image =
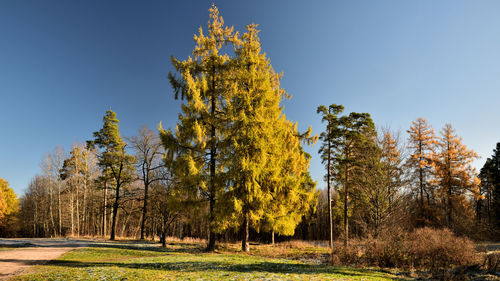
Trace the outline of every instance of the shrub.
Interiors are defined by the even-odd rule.
[[[489,273],[493,273],[500,272],[500,252],[490,252],[492,253],[487,253],[484,255],[484,259],[483,266]]]
[[[464,266],[474,264],[478,262],[478,257],[472,241],[466,238],[457,237],[450,231],[446,229],[439,230],[428,228],[421,228],[411,232],[400,232],[384,233],[376,239],[369,238],[359,241],[354,241],[346,248],[342,246],[335,247],[332,256],[332,262],[347,265],[353,264],[386,267],[393,267],[409,269],[431,269],[431,270],[451,268],[455,266]]]

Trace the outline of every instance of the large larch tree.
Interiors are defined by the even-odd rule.
[[[218,198],[225,191],[224,182],[225,169],[221,158],[224,154],[224,147],[228,145],[224,142],[228,120],[226,107],[231,92],[227,84],[230,76],[229,55],[223,52],[223,47],[234,42],[236,35],[231,27],[224,26],[224,21],[214,4],[210,9],[210,18],[206,35],[200,26],[199,34],[194,36],[196,44],[191,56],[183,62],[172,57],[172,62],[179,76],[169,73],[169,79],[175,91],[175,98],[185,99],[175,131],[160,129],[162,140],[167,149],[173,145],[178,146],[178,155],[176,163],[176,169],[179,179],[185,187],[195,189],[203,198],[209,202],[209,238],[207,250],[211,251],[215,250],[216,234],[216,206]]]

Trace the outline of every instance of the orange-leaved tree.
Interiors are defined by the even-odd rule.
[[[418,208],[416,217],[417,225],[423,226],[431,223],[433,219],[431,208],[435,195],[434,187],[431,183],[434,167],[433,159],[435,151],[436,141],[436,137],[434,131],[424,118],[417,118],[407,132],[409,133],[408,147],[410,155],[405,165],[409,172],[409,178],[413,195],[416,199]]]
[[[443,207],[446,217],[446,222],[449,227],[453,227],[453,214],[457,208],[468,208],[469,202],[467,196],[473,195],[477,200],[480,196],[480,181],[478,178],[476,170],[472,167],[472,163],[478,156],[476,152],[468,149],[462,142],[462,138],[458,136],[453,128],[450,124],[446,124],[440,133],[442,134],[437,144],[439,152],[434,155],[435,169],[435,177],[434,181],[438,187],[438,197]]]

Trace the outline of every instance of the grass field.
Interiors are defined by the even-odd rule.
[[[242,253],[237,250],[237,245],[228,244],[222,245],[216,253],[203,253],[203,245],[198,243],[180,243],[170,243],[165,250],[152,244],[137,244],[103,243],[97,247],[82,248],[67,253],[59,258],[44,265],[36,266],[30,269],[26,274],[15,277],[9,280],[252,280],[392,280],[396,279],[394,275],[380,271],[332,266],[327,265],[325,257],[328,250],[320,247],[306,246],[295,246],[291,244],[279,244],[275,246],[266,245],[254,246],[250,254]]]

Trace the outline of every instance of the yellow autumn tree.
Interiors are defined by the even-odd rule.
[[[0,179],[0,237],[8,236],[12,235],[12,232],[16,232],[14,228],[18,226],[17,221],[17,213],[19,209],[19,202],[17,196],[14,192],[9,186],[7,181],[1,178]]]
[[[7,209],[7,207],[4,193],[3,192],[1,187],[0,189],[0,220],[4,217]],[[0,184],[3,184],[3,179],[0,179]]]
[[[232,77],[229,52],[233,49],[232,43],[236,40],[238,34],[233,31],[233,27],[226,26],[216,6],[212,5],[210,9],[210,18],[206,32],[200,26],[199,33],[193,37],[196,44],[191,57],[182,61],[172,57],[172,63],[178,74],[169,74],[170,82],[175,92],[175,98],[180,98],[184,100],[178,123],[175,130],[163,130],[160,125],[160,135],[166,150],[176,147],[178,154],[175,161],[176,173],[185,188],[193,189],[192,194],[200,194],[196,199],[209,202],[209,236],[207,250],[215,251],[216,235],[220,230],[218,226],[219,198],[226,192],[225,183],[225,173],[227,169],[224,165],[224,151],[227,146],[228,108],[228,102],[233,94],[228,84]]]
[[[473,195],[477,200],[481,197],[479,188],[480,184],[476,171],[471,165],[474,160],[478,158],[477,152],[468,149],[462,142],[462,138],[458,136],[453,128],[450,124],[446,124],[440,133],[441,135],[437,144],[439,152],[434,155],[435,169],[435,177],[434,181],[437,186],[437,195],[442,205],[446,218],[446,222],[449,227],[453,227],[453,215],[460,209],[468,209],[470,204],[468,198]]]

